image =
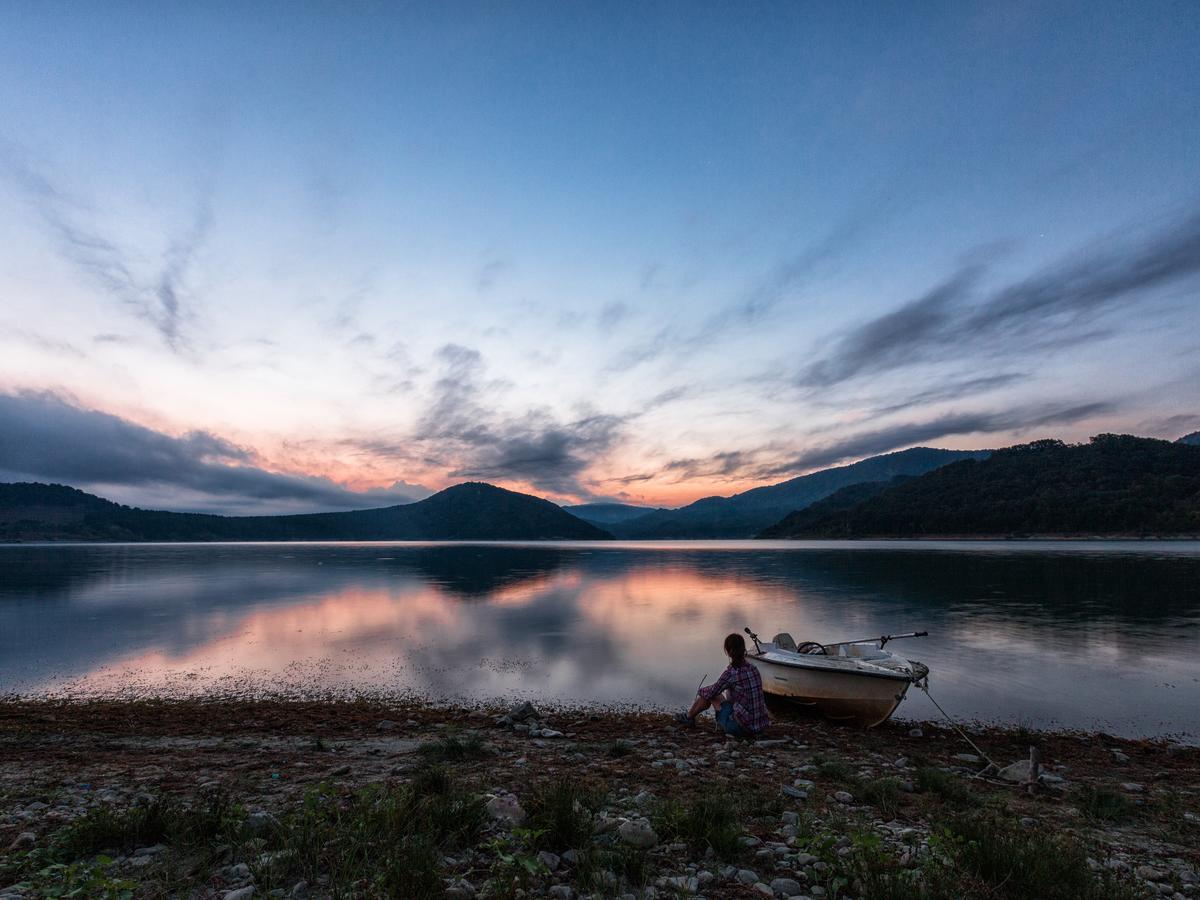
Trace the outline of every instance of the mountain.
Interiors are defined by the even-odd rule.
[[[1192,445],[1200,445],[1200,430],[1186,435],[1176,440],[1177,443]]]
[[[832,498],[824,510],[815,507],[793,514],[762,533],[763,537],[834,538],[967,536],[1084,535],[1200,535],[1200,446],[1124,435],[1103,434],[1080,446],[1045,440],[995,451],[988,459],[962,461],[878,490],[864,488],[865,498]]]
[[[887,481],[898,476],[916,476],[959,460],[985,458],[990,451],[961,451],[919,447],[866,459],[850,465],[827,469],[769,486],[757,488],[726,498],[710,496],[676,510],[658,510],[628,520],[610,523],[607,528],[620,538],[637,539],[742,538],[754,536],[789,513],[803,508],[848,485],[866,482]]]
[[[663,512],[667,510],[616,503],[590,503],[562,507],[566,511],[579,518],[598,526],[604,526],[626,521],[653,512]]]
[[[0,484],[0,540],[163,541],[396,540],[596,540],[612,538],[610,534],[570,514],[547,500],[481,483],[461,483],[415,503],[359,511],[263,517],[236,517],[146,510],[124,506],[67,486],[30,483]]]
[[[861,503],[876,496],[889,488],[908,480],[912,476],[899,476],[889,481],[864,482],[843,487],[827,497],[799,510],[790,513],[780,521],[760,532],[756,537],[764,539],[790,538],[793,532],[805,532],[814,527],[827,527],[830,522],[835,521]]]

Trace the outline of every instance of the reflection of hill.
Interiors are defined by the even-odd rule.
[[[572,552],[568,548],[508,546],[454,545],[406,549],[397,559],[397,564],[416,573],[422,578],[445,592],[466,598],[483,598],[495,592],[556,573],[571,563]]]

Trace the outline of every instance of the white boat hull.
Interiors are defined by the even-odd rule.
[[[883,650],[855,645],[828,645],[826,654],[802,654],[764,643],[746,657],[759,671],[766,694],[795,702],[833,720],[853,722],[870,728],[889,719],[904,698],[910,685],[927,670],[919,664],[911,663]]]

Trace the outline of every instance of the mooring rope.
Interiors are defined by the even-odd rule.
[[[913,683],[923,691],[934,705],[950,724],[953,729],[972,747],[978,755],[988,763],[988,767],[982,771],[987,772],[988,768],[998,771],[1000,767],[977,745],[933,697],[929,690],[928,682],[929,682],[927,667],[924,675]]]

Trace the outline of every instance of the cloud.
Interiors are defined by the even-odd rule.
[[[628,417],[604,414],[582,408],[576,418],[564,421],[543,409],[533,409],[514,416],[497,411],[494,397],[505,384],[487,380],[483,359],[477,350],[450,343],[440,348],[436,356],[442,368],[427,406],[418,421],[409,444],[423,447],[431,463],[449,463],[449,477],[524,482],[549,493],[560,495],[591,496],[579,477],[618,442]]]
[[[56,481],[87,489],[118,488],[122,502],[133,502],[139,496],[186,498],[189,509],[230,510],[260,513],[363,508],[409,502],[429,493],[400,482],[385,491],[352,492],[325,478],[271,472],[260,467],[255,453],[207,431],[192,431],[180,436],[168,435],[101,411],[83,408],[52,392],[26,392],[0,395],[0,480]]]
[[[1114,411],[1114,405],[1105,401],[1067,406],[1048,406],[988,412],[950,413],[927,421],[907,422],[859,432],[828,443],[809,448],[785,462],[758,468],[757,477],[781,477],[826,467],[849,460],[864,458],[956,435],[983,434],[1005,431],[1023,431],[1048,425],[1072,423]]]
[[[189,317],[187,279],[197,254],[213,226],[209,194],[206,190],[200,198],[191,221],[181,233],[169,242],[155,271],[148,275],[139,271],[138,255],[127,250],[105,234],[90,210],[64,192],[11,145],[0,143],[0,171],[18,186],[50,232],[59,254],[78,272],[154,327],[168,348],[177,353],[188,348],[184,327]]]
[[[866,375],[877,374],[924,362],[1042,352],[1104,336],[1110,331],[1098,320],[1117,308],[1139,302],[1145,292],[1171,286],[1200,275],[1200,214],[1193,214],[1141,240],[1110,241],[977,298],[985,267],[979,264],[963,268],[924,295],[841,336],[826,355],[803,368],[795,382],[806,388],[826,388]]]

